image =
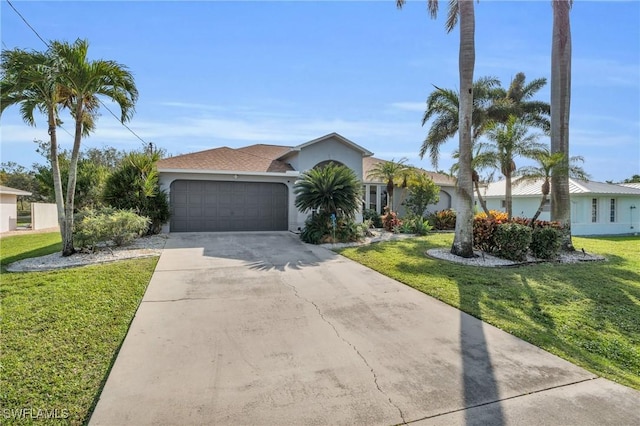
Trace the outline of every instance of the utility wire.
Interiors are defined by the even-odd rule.
[[[10,0],[6,0],[10,6],[23,21],[35,34],[49,49],[51,47],[49,43],[42,37],[40,35],[28,21],[24,17],[13,5]],[[103,107],[123,126],[145,145],[148,143],[137,134],[128,126],[119,119],[116,114],[111,111],[103,102],[99,97],[98,100]],[[71,133],[64,128],[65,127],[60,126],[64,131],[72,137]],[[3,40],[2,44],[6,46]]]
[[[13,5],[10,0],[6,0],[9,5],[17,14],[24,22],[36,35],[47,47],[50,47],[49,43],[43,39],[40,35],[29,23],[23,16]]]

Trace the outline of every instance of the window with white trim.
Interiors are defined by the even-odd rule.
[[[616,200],[617,199],[614,198],[610,199],[610,222],[616,222],[616,214],[617,212],[616,203],[617,205]]]

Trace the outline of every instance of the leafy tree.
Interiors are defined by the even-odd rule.
[[[159,153],[148,154],[140,152],[133,152],[126,155],[119,166],[106,180],[103,195],[104,202],[117,209],[126,209],[135,211],[139,215],[148,217],[151,221],[146,234],[154,234],[160,232],[162,225],[168,221],[170,213],[166,192],[159,187],[159,176],[156,165],[160,157]]]
[[[294,184],[294,193],[296,194],[295,205],[301,212],[316,210],[328,215],[334,214],[338,217],[343,216],[353,220],[362,203],[361,184],[353,171],[346,166],[330,163],[324,167],[311,169],[302,173],[301,178]]]
[[[636,174],[635,174],[630,178],[628,178],[623,181],[623,183],[640,183],[640,175]]]
[[[457,191],[458,199],[456,226],[454,239],[451,250],[453,254],[464,257],[473,257],[473,188],[471,159],[472,153],[473,93],[473,77],[475,62],[475,26],[474,5],[473,1],[466,1],[450,0],[446,26],[447,32],[451,32],[460,20],[459,62],[460,100],[458,123],[459,143],[458,149],[460,154],[456,191]],[[428,8],[433,19],[437,16],[439,3],[437,0],[427,0]],[[402,7],[406,0],[397,0],[397,6]]]
[[[517,171],[518,178],[514,182],[514,186],[524,182],[535,182],[541,180],[543,181],[541,188],[542,196],[539,207],[531,220],[532,228],[543,210],[544,206],[547,202],[550,191],[550,182],[552,174],[566,175],[571,178],[584,180],[588,179],[588,174],[576,163],[585,161],[582,157],[578,156],[571,157],[569,161],[569,168],[565,170],[566,164],[561,153],[551,153],[547,147],[536,152],[530,157],[536,161],[536,166],[529,166],[521,168]]]
[[[485,154],[488,157],[489,161],[493,160],[495,167],[500,169],[505,178],[505,198],[507,215],[509,219],[512,217],[512,175],[516,171],[515,156],[531,157],[538,150],[543,149],[543,145],[537,142],[537,135],[533,134],[528,134],[528,127],[526,123],[515,116],[511,115],[508,119],[506,124],[496,123],[487,133],[487,137],[494,143],[491,145],[485,145],[486,149]]]
[[[405,163],[409,160],[406,158],[402,158],[396,162],[392,159],[391,161],[384,161],[376,163],[371,169],[368,174],[368,179],[377,179],[386,183],[387,195],[387,208],[392,211],[394,210],[393,194],[395,186],[405,186],[408,176],[412,168]]]
[[[0,164],[0,185],[6,186],[31,192],[32,195],[28,196],[21,196],[17,198],[20,204],[20,210],[25,210],[24,202],[35,202],[42,201],[43,198],[41,194],[40,186],[32,170],[28,170],[23,166],[14,162],[5,162]]]
[[[564,169],[569,169],[569,132],[571,89],[571,66],[572,48],[570,22],[570,11],[572,4],[572,0],[552,0],[553,18],[551,61],[551,152],[563,154]],[[571,208],[568,175],[560,173],[553,173],[551,179],[551,220],[559,222],[563,226],[562,249],[570,251],[575,250],[572,243],[571,234]]]
[[[440,187],[425,173],[418,171],[416,171],[410,175],[407,185],[408,196],[404,202],[404,204],[410,212],[417,216],[422,217],[428,205],[437,203],[439,200]]]

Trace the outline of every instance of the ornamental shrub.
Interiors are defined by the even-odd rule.
[[[381,217],[384,229],[390,232],[397,232],[402,225],[402,221],[397,217],[397,212],[390,211],[388,207],[384,208],[385,213]]]
[[[432,224],[435,229],[440,230],[451,230],[455,229],[456,217],[456,212],[451,209],[446,209],[448,210],[443,210],[430,214],[427,218],[430,224]]]
[[[381,216],[376,210],[372,209],[364,209],[363,212],[363,220],[365,221],[370,220],[374,228],[382,228],[383,226]]]
[[[489,210],[489,212],[493,218],[493,219],[499,223],[502,223],[507,222],[508,218],[508,214],[505,212],[494,210]],[[486,219],[488,218],[487,214],[483,211],[478,213],[474,216],[474,219]]]
[[[474,248],[481,250],[487,253],[491,253],[495,252],[497,248],[495,240],[495,232],[500,222],[494,219],[487,218],[487,215],[482,216],[476,215],[473,222],[473,242]]]
[[[515,223],[507,223],[503,224],[499,224],[495,232],[495,240],[496,248],[495,252],[498,257],[516,261],[524,261],[526,257],[532,237],[532,231],[530,227]]]
[[[545,259],[552,259],[557,257],[560,251],[561,245],[561,232],[553,227],[536,227],[532,233],[530,247],[532,253],[536,258]]]
[[[317,213],[310,216],[305,220],[305,225],[299,237],[306,243],[315,244],[319,244],[322,238],[330,232],[331,224],[330,215],[326,212],[321,213]]]
[[[97,210],[87,208],[80,211],[74,218],[74,246],[81,250],[96,251],[100,244],[106,245],[110,242],[117,246],[120,246],[128,244],[145,233],[150,222],[150,218],[140,216],[129,210],[116,210],[112,208],[105,208]]]

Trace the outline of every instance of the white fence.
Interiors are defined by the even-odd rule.
[[[32,229],[36,230],[59,227],[56,203],[31,203],[31,217]]]

